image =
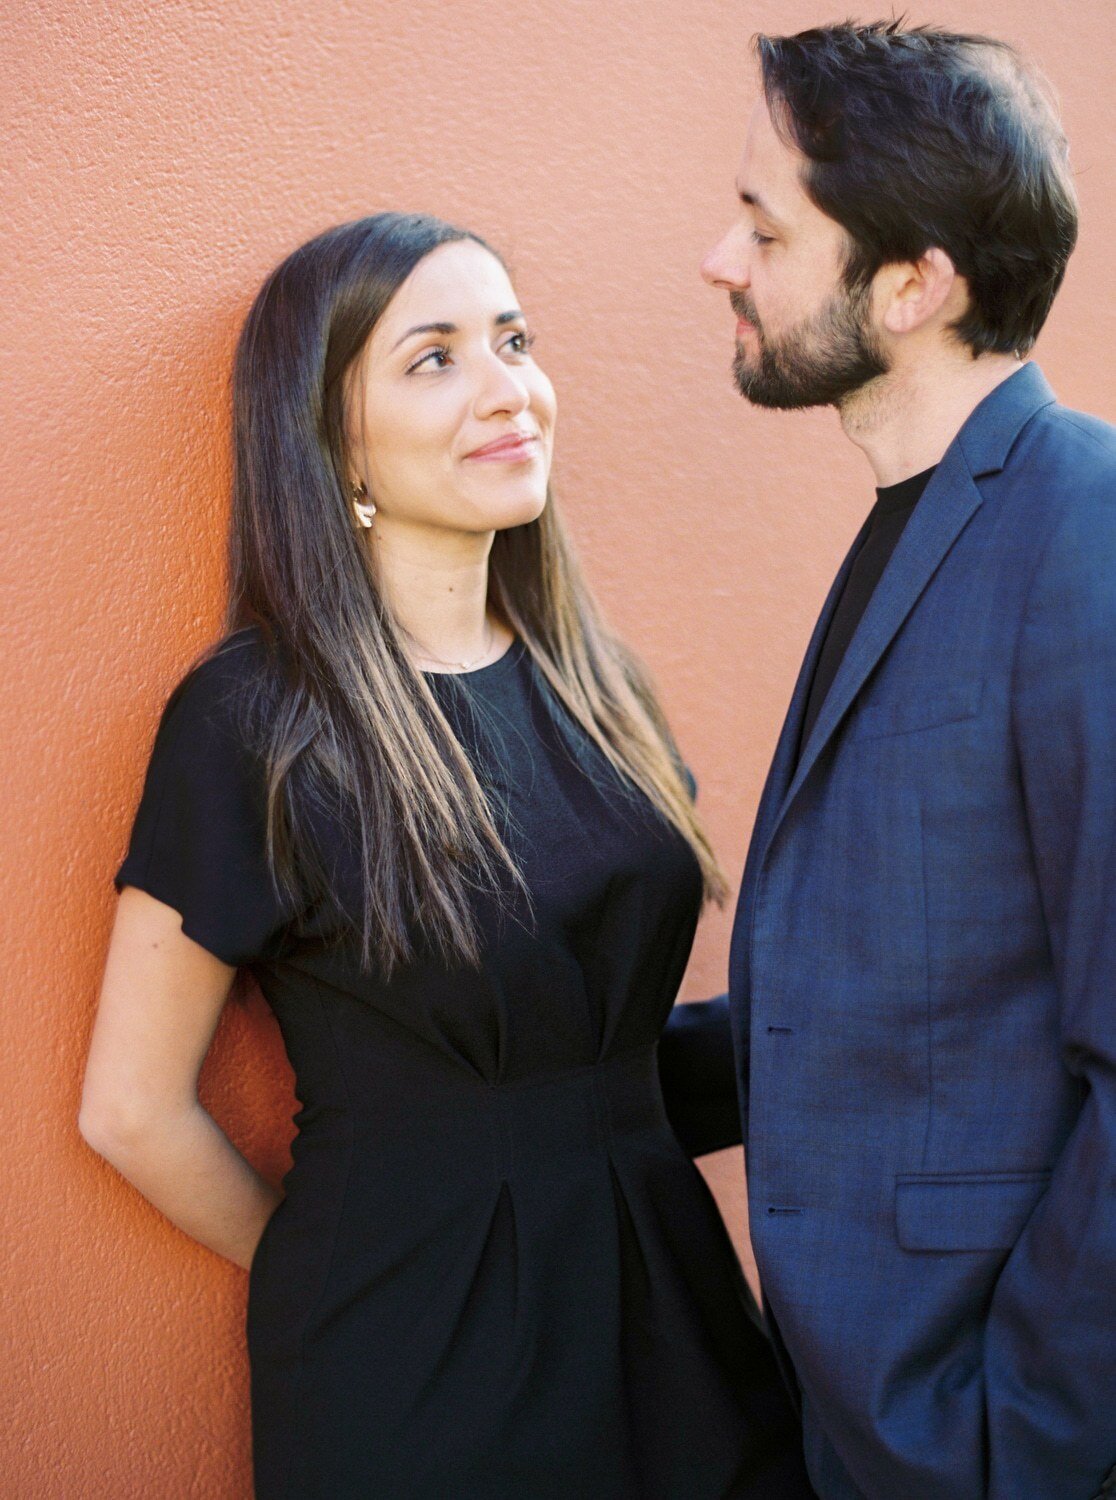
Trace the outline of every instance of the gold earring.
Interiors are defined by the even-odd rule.
[[[358,503],[367,493],[366,485],[361,481],[351,487],[351,495],[354,511],[360,524],[364,528],[370,528],[373,523],[372,519],[376,512],[376,505],[370,501],[366,506]]]

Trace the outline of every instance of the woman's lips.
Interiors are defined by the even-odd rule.
[[[537,450],[538,440],[534,435],[518,435],[500,439],[466,455],[468,460],[483,462],[521,462],[533,459]]]

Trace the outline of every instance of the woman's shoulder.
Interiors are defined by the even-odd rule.
[[[126,855],[114,878],[116,889],[136,885],[182,914],[184,931],[228,964],[239,965],[278,951],[279,936],[294,910],[274,886],[267,858],[267,786],[264,763],[239,711],[244,688],[249,706],[255,701],[254,677],[266,668],[267,653],[258,631],[238,630],[207,647],[181,674],[166,703],[151,753]]]
[[[225,635],[209,645],[194,661],[183,675],[183,681],[197,682],[211,689],[221,686],[241,686],[256,680],[267,671],[272,655],[260,626],[248,625]]]
[[[271,655],[260,626],[251,625],[227,634],[205,648],[182,672],[167,698],[162,717],[164,723],[186,721],[240,737],[247,711],[257,691],[268,678]]]

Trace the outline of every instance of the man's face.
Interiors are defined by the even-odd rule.
[[[804,157],[779,138],[762,97],[752,112],[737,179],[741,215],[702,262],[702,276],[711,285],[725,289],[737,319],[733,374],[740,392],[756,405],[786,409],[836,404],[890,368],[872,324],[870,289],[852,294],[842,280],[848,240],[844,229],[812,203],[800,183]]]

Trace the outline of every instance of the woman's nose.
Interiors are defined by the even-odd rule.
[[[500,358],[493,356],[492,360],[487,360],[483,370],[478,377],[478,387],[474,403],[477,416],[482,417],[505,411],[515,414],[525,409],[529,405],[530,394],[527,386],[515,369],[509,366]]]

